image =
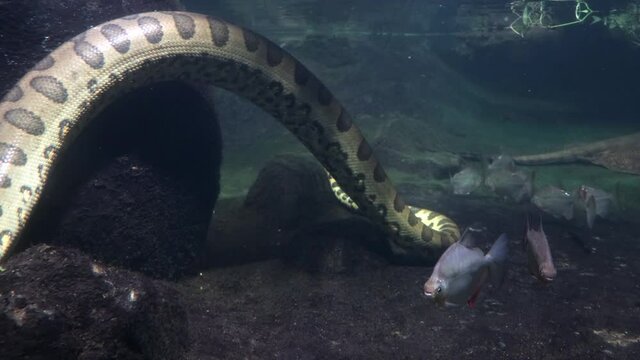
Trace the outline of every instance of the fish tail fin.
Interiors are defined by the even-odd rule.
[[[592,229],[595,220],[596,214],[596,205],[594,196],[589,196],[587,201],[585,205],[586,213],[586,219],[589,229]]]
[[[500,287],[503,283],[506,271],[506,262],[508,255],[508,237],[503,233],[494,243],[489,251],[486,255],[489,265],[490,279],[496,288]]]

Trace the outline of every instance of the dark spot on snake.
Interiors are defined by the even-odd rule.
[[[444,224],[448,224],[451,222],[446,218],[442,218],[437,224],[437,226],[443,226]]]
[[[282,93],[284,89],[282,84],[281,83],[276,81],[271,81],[268,86],[270,91],[276,96],[280,96]]]
[[[12,125],[22,130],[31,135],[42,135],[45,129],[45,125],[41,118],[36,115],[32,112],[22,108],[18,108],[7,111],[4,115],[5,120]]]
[[[23,92],[21,88],[17,85],[16,85],[6,94],[3,100],[4,101],[15,102],[19,100],[23,97]]]
[[[387,209],[385,205],[383,204],[379,204],[376,206],[378,214],[383,217],[386,218],[387,214]]]
[[[301,62],[297,61],[295,62],[294,75],[294,79],[297,85],[302,86],[304,86],[308,81],[311,75],[309,71]]]
[[[43,95],[49,99],[57,103],[62,103],[66,102],[68,96],[67,91],[63,84],[59,80],[54,77],[50,76],[38,76],[31,79],[30,86],[39,93]]]
[[[337,129],[341,132],[344,132],[349,131],[353,124],[350,116],[346,111],[344,108],[341,108],[340,114],[337,120],[336,125]]]
[[[161,23],[156,18],[148,16],[144,16],[137,19],[137,22],[143,33],[148,42],[152,44],[157,44],[162,40],[163,36],[163,31]]]
[[[21,148],[4,142],[0,142],[0,163],[9,163],[18,166],[22,166],[26,164],[27,160],[27,156],[25,152]]]
[[[370,146],[367,141],[363,138],[358,148],[357,152],[357,156],[360,161],[366,161],[370,159],[373,153],[373,152]]]
[[[129,51],[131,42],[125,29],[120,26],[116,24],[106,24],[101,27],[100,31],[102,35],[106,38],[115,50],[121,54],[124,54]]]
[[[3,213],[2,206],[0,206],[0,217],[1,217]],[[0,248],[2,245],[2,240],[0,237]]]
[[[33,70],[36,70],[41,71],[46,70],[50,68],[54,65],[55,62],[53,58],[49,55],[47,55],[47,56],[38,62],[33,68]]]
[[[192,38],[195,34],[195,23],[194,19],[190,16],[183,14],[175,14],[175,12],[172,16],[179,34],[183,39],[188,39]]]
[[[18,221],[19,225],[23,225],[24,223],[24,219],[22,215],[22,214],[24,210],[23,208],[19,208],[17,209],[17,213]]]
[[[87,88],[89,91],[89,92],[93,93],[97,84],[97,79],[93,78],[87,82]]]
[[[207,17],[212,36],[213,43],[218,47],[223,47],[228,43],[229,39],[229,29],[227,25],[221,20],[210,17]]]
[[[56,146],[52,145],[49,145],[48,147],[44,149],[43,156],[44,154],[45,159],[51,159],[49,158],[53,155],[51,154],[56,151]]]
[[[442,237],[441,240],[441,247],[445,248],[448,247],[453,243],[451,239],[450,238]]]
[[[398,244],[400,239],[399,239],[397,235],[398,235],[400,228],[397,222],[389,222],[387,225],[391,232],[394,237],[393,237],[392,241],[397,244]]]
[[[402,213],[400,212],[404,211],[405,205],[405,203],[401,197],[396,192],[396,195],[394,199],[394,208],[396,211],[397,212]]]
[[[319,84],[318,93],[318,101],[321,105],[326,106],[330,104],[332,100],[333,97],[331,93],[323,84]]]
[[[38,174],[40,179],[42,180],[43,174],[44,165],[43,164],[39,164],[37,168]]]
[[[278,109],[274,109],[270,111],[270,113],[273,117],[277,119],[281,119],[283,116],[282,111]]]
[[[421,237],[424,242],[428,242],[427,243],[432,241],[433,234],[433,230],[431,229],[427,226],[423,224],[421,233]]]
[[[375,167],[373,173],[374,180],[379,183],[380,183],[384,182],[386,178],[386,174],[380,163],[377,163]]]
[[[11,187],[11,177],[10,179],[7,175],[4,175],[0,176],[0,188],[7,188]]]
[[[64,137],[73,126],[75,124],[66,118],[59,123],[59,134],[58,132],[59,139],[63,139]]]
[[[247,51],[251,52],[255,52],[259,48],[260,42],[260,38],[253,32],[247,29],[242,29],[243,31],[243,36],[245,44]]]
[[[89,107],[90,106],[89,102],[85,100],[86,101],[83,101],[79,104],[78,109],[81,111],[86,111]]]
[[[309,117],[309,116],[311,112],[311,107],[307,104],[306,103],[301,105],[298,108],[298,112],[304,117]]]
[[[20,188],[20,193],[23,194],[23,198],[22,200],[26,205],[30,199],[33,193],[32,189],[28,186],[24,185]],[[27,196],[25,197],[24,193],[27,193]]]
[[[449,235],[451,238],[455,238],[458,231],[458,229],[455,225],[451,224],[448,224],[439,229],[443,232],[449,234]]]
[[[78,39],[74,40],[74,50],[77,55],[89,66],[94,69],[101,69],[104,65],[104,55],[98,48],[91,44],[83,40],[83,37]]]
[[[355,176],[356,180],[354,190],[361,192],[365,190],[364,179],[365,181],[365,175],[361,173],[359,173]]]
[[[295,95],[291,94],[288,94],[284,96],[282,100],[286,108],[291,108],[295,107],[296,100]]]
[[[431,220],[437,216],[438,214],[434,212],[430,212],[428,216],[427,217],[428,220]]]
[[[284,54],[281,48],[269,41],[268,43],[267,41],[267,62],[269,66],[274,67],[278,65],[282,62]]]
[[[410,212],[407,219],[410,226],[412,227],[416,225],[420,222],[419,218],[412,212]]]
[[[321,135],[324,134],[325,130],[323,126],[320,122],[316,121],[314,121],[311,123],[311,127],[315,130],[315,132]]]

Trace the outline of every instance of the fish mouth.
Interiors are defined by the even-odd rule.
[[[424,291],[423,293],[425,297],[426,296],[428,298],[433,298],[433,294],[434,296],[433,292]]]

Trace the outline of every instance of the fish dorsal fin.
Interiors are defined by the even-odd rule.
[[[475,235],[475,233],[478,231],[472,228],[468,227],[467,227],[461,236],[458,242],[462,245],[470,249],[476,248],[477,246],[477,241]]]

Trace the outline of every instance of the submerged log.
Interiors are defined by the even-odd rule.
[[[517,164],[526,165],[540,165],[583,162],[594,164],[616,171],[640,175],[640,133],[632,134],[594,142],[557,151],[544,153],[540,154],[516,156],[514,160]]]

